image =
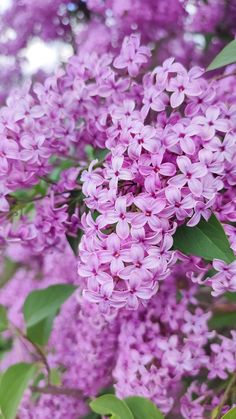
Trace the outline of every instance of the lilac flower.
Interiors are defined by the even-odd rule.
[[[103,215],[99,217],[99,220],[101,224],[101,226],[105,226],[108,224],[112,224],[117,223],[116,226],[116,232],[120,239],[126,240],[129,235],[129,222],[130,224],[132,218],[132,214],[127,212],[127,198],[125,197],[118,197],[115,204],[115,208],[113,211],[109,211],[107,215]]]
[[[156,226],[156,222],[157,216],[165,207],[166,203],[165,199],[163,199],[155,200],[151,198],[147,199],[141,196],[134,199],[134,204],[138,207],[141,212],[133,218],[133,225],[137,228],[143,227],[147,222],[150,227],[150,228],[155,230]]]
[[[170,99],[170,103],[173,109],[179,106],[183,103],[185,96],[198,96],[202,92],[200,83],[197,80],[191,81],[188,73],[184,73],[186,74],[179,74],[175,77],[172,77],[169,82],[167,89],[167,91],[172,92]]]
[[[206,167],[199,163],[191,163],[191,161],[188,157],[184,156],[177,156],[177,164],[182,174],[177,175],[170,180],[169,183],[178,187],[182,187],[187,183],[190,190],[195,196],[200,196],[202,192],[202,185],[200,179],[206,175],[207,171]]]
[[[220,114],[220,110],[215,106],[211,106],[206,109],[206,113],[205,116],[198,116],[194,117],[193,122],[194,124],[198,124],[202,126],[201,134],[204,140],[208,140],[213,138],[217,130],[218,131],[226,133],[229,129],[229,126],[227,120],[222,118],[219,118]]]
[[[113,64],[116,68],[121,69],[127,68],[129,75],[133,77],[136,77],[138,73],[141,66],[147,62],[150,56],[150,52],[149,48],[140,45],[140,36],[134,34],[129,37],[126,37],[123,42],[120,55],[116,57]]]
[[[9,159],[17,160],[19,157],[19,148],[17,143],[13,140],[5,138],[1,138],[0,141],[0,176],[6,174],[7,174],[10,162]]]
[[[222,294],[227,291],[232,291],[230,292],[236,291],[236,262],[232,262],[231,264],[228,264],[223,261],[216,259],[214,259],[213,264],[214,269],[218,271],[219,272],[215,275],[209,280],[213,290],[211,294],[216,297]]]

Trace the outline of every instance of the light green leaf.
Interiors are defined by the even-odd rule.
[[[223,419],[235,419],[236,417],[236,407],[234,407],[234,408],[227,412],[222,418]]]
[[[72,294],[76,290],[75,286],[68,284],[56,284],[44,289],[37,290],[30,293],[26,299],[23,308],[24,316],[27,328],[29,328],[40,322],[50,316],[57,311],[60,307]]]
[[[95,412],[102,415],[112,415],[113,419],[134,419],[134,417],[129,408],[125,402],[119,399],[114,395],[110,394],[109,394],[98,397],[90,403],[90,405],[91,409]]]
[[[217,55],[207,68],[207,71],[214,70],[225,66],[236,62],[236,40],[233,40]]]
[[[149,400],[143,397],[135,396],[131,396],[133,397],[129,397],[124,400],[130,409],[135,419],[142,419],[146,418],[151,419],[164,419],[164,417],[157,407]]]
[[[188,255],[194,255],[199,256],[207,261],[211,261],[215,258],[221,259],[227,263],[232,263],[235,259],[234,254],[230,246],[230,244],[225,234],[223,227],[216,217],[213,214],[207,222],[203,219],[194,227],[180,226],[176,231],[174,238],[174,248],[179,250]]]
[[[53,368],[50,370],[50,374],[49,381],[50,379],[50,384],[56,386],[60,386],[61,384],[61,373],[57,368]]]
[[[7,330],[8,326],[7,311],[6,307],[1,304],[0,305],[0,332],[2,332],[6,330]]]
[[[56,310],[47,317],[34,325],[28,328],[27,329],[27,337],[33,342],[39,345],[46,345],[50,336],[53,324],[53,321],[56,315],[57,311],[58,310]]]
[[[37,367],[33,364],[19,363],[12,366],[5,371],[2,377],[0,384],[0,406],[2,417],[5,419],[13,419],[16,417],[17,409],[25,390],[27,387],[29,382],[32,378],[35,373]]]

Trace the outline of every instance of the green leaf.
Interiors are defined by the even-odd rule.
[[[125,402],[119,399],[114,395],[110,394],[109,394],[98,397],[90,403],[90,405],[91,409],[95,412],[102,415],[111,415],[115,419],[134,419],[134,417],[129,408]]]
[[[213,214],[207,222],[202,218],[198,225],[194,227],[188,227],[184,225],[177,228],[174,238],[174,248],[179,250],[188,255],[194,255],[199,256],[207,261],[211,261],[215,258],[221,259],[227,263],[232,263],[235,259],[234,254],[230,246],[230,244],[225,234],[223,227],[216,217]]]
[[[76,287],[72,285],[68,284],[56,284],[44,289],[37,290],[30,293],[26,299],[23,308],[24,316],[27,328],[29,328],[40,322],[50,316],[57,311],[60,307],[73,293],[76,289]]]
[[[79,255],[78,254],[78,247],[80,242],[83,235],[83,231],[79,229],[76,237],[68,235],[66,235],[66,238],[75,256]]]
[[[217,69],[236,62],[236,40],[233,40],[217,55],[207,68],[207,71],[209,71]]]
[[[223,419],[235,419],[236,417],[236,407],[234,407],[234,408],[227,412],[222,418]]]
[[[50,370],[50,374],[49,381],[50,379],[50,384],[56,386],[60,386],[61,384],[61,373],[57,368],[53,368]]]
[[[94,150],[94,148],[90,145],[86,145],[85,148],[85,152],[87,157],[89,161],[91,161],[95,159]]]
[[[224,294],[224,295],[228,301],[235,302],[236,302],[236,292],[227,292],[225,293]]]
[[[21,264],[13,262],[11,259],[7,258],[5,258],[3,263],[4,265],[2,270],[2,274],[0,276],[0,287],[1,287],[10,280],[17,270]]]
[[[164,417],[157,407],[149,400],[145,398],[137,396],[132,396],[134,397],[129,397],[124,400],[132,412],[135,419],[142,419],[146,418],[151,419],[164,419]]]
[[[0,407],[3,419],[13,419],[16,417],[17,409],[25,390],[27,387],[29,382],[32,378],[35,373],[36,369],[36,365],[32,364],[20,363],[12,366],[5,371],[2,377],[0,384]]]
[[[100,419],[101,417],[101,416],[93,412],[90,413],[85,416],[84,415],[82,419]]]
[[[56,310],[47,317],[34,325],[28,328],[27,329],[27,337],[29,337],[31,341],[37,344],[42,345],[46,345],[50,336],[51,330],[52,330],[53,322],[57,312],[57,310]]]
[[[6,330],[7,330],[8,326],[7,310],[6,307],[1,304],[0,305],[0,332],[2,332]]]
[[[103,161],[109,153],[111,151],[105,148],[103,149],[95,149],[94,153],[95,157],[96,158],[100,161]]]
[[[221,312],[213,315],[213,316],[209,321],[208,323],[210,328],[213,329],[220,330],[218,329],[230,328],[235,327],[236,321],[236,312],[223,313]]]

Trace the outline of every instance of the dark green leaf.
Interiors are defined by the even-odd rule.
[[[219,313],[214,314],[212,318],[210,319],[208,323],[210,328],[213,329],[219,330],[220,329],[229,328],[229,329],[233,327],[234,329],[236,322],[236,312],[232,312],[226,313],[219,312]]]
[[[85,416],[84,415],[82,419],[99,419],[102,417],[94,412],[92,412],[90,413]]]
[[[164,417],[157,407],[149,400],[145,398],[137,396],[131,396],[133,397],[129,397],[124,400],[129,407],[135,419],[142,419],[146,418],[151,419],[164,419]]]
[[[236,292],[226,292],[224,295],[228,301],[235,302],[236,302]]]
[[[213,214],[207,222],[203,219],[194,227],[180,226],[176,231],[174,238],[174,248],[179,250],[188,255],[194,255],[199,256],[207,261],[211,261],[215,258],[221,259],[227,263],[230,263],[235,260],[234,254],[221,224]]]
[[[236,40],[233,40],[217,55],[207,68],[207,71],[214,70],[236,62]]]
[[[4,332],[3,331],[7,330],[8,326],[7,310],[6,309],[3,305],[0,304],[0,332]]]
[[[52,329],[53,321],[56,315],[57,311],[53,312],[49,316],[32,326],[28,328],[27,329],[27,337],[29,337],[31,341],[40,345],[46,345],[50,336],[51,331]]]
[[[234,408],[227,412],[222,418],[223,419],[235,419],[236,417],[236,407],[234,407]]]
[[[25,301],[23,308],[24,316],[27,328],[29,328],[40,322],[50,316],[57,311],[60,307],[72,294],[76,290],[75,286],[68,284],[56,284],[44,289],[34,291],[29,294]]]
[[[81,230],[79,230],[76,237],[68,235],[66,235],[67,240],[72,250],[75,255],[76,257],[78,253],[78,247],[80,242],[83,235],[83,231]]]
[[[109,153],[111,151],[109,150],[105,148],[106,149],[96,149],[94,153],[96,159],[97,158],[99,161],[103,161]]]
[[[0,407],[3,419],[13,419],[16,417],[17,409],[25,390],[27,387],[29,382],[32,378],[36,370],[36,366],[33,364],[20,363],[12,366],[5,371],[2,377],[0,384]]]
[[[129,408],[125,402],[119,399],[114,395],[110,394],[108,394],[99,397],[91,402],[90,401],[90,406],[93,411],[99,414],[104,415],[112,415],[113,419],[134,419],[134,417],[131,412]]]

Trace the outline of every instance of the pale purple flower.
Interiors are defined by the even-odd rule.
[[[116,57],[113,64],[115,68],[122,69],[127,68],[129,75],[133,77],[136,77],[138,73],[141,66],[147,62],[150,55],[150,51],[148,47],[140,46],[140,36],[133,34],[129,37],[126,37],[123,42],[120,54],[118,57]]]
[[[170,178],[169,184],[179,187],[183,187],[187,183],[190,190],[195,196],[200,196],[202,192],[202,184],[200,180],[203,177],[207,174],[207,169],[203,164],[199,163],[192,163],[190,159],[186,156],[177,156],[177,164],[182,174],[177,175],[171,179]]]
[[[134,225],[137,229],[138,228],[145,226],[147,222],[151,229],[155,231],[156,227],[157,219],[159,213],[165,208],[166,204],[166,203],[165,199],[157,199],[155,200],[151,198],[147,198],[139,196],[140,197],[138,197],[134,199],[134,203],[138,208],[141,212],[133,218],[133,227]]]

